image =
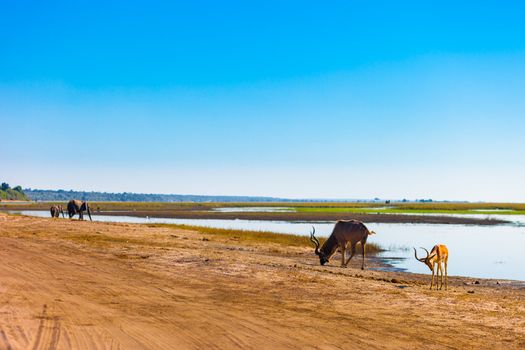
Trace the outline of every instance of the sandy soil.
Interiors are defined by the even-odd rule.
[[[451,278],[449,291],[428,291],[428,276],[357,269],[358,260],[348,269],[337,268],[338,258],[329,266],[321,267],[310,249],[285,247],[266,243],[242,245],[235,239],[164,227],[11,216],[0,213],[0,349],[193,349],[212,348],[273,349],[282,348],[319,349],[452,349],[508,349],[525,347],[525,287],[523,283],[479,279],[479,284],[468,278]],[[368,267],[377,266],[377,260],[367,259]]]

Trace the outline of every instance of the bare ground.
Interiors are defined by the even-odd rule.
[[[320,267],[310,249],[264,243],[242,244],[235,239],[192,231],[141,225],[88,222],[4,215],[0,214],[0,349],[174,349],[229,348],[372,349],[516,349],[525,347],[525,286],[519,282],[480,280],[480,284],[473,284],[473,279],[453,277],[448,291],[428,291],[428,276],[357,269],[358,260],[347,270],[334,266]],[[372,268],[378,263],[372,258],[366,261]]]

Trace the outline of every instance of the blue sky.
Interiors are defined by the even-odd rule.
[[[0,119],[2,127],[0,177],[9,183],[38,188],[141,192],[278,196],[297,198],[414,198],[525,201],[525,157],[525,93],[525,6],[520,2],[403,2],[381,1],[301,2],[159,2],[33,2],[18,1],[0,4]]]

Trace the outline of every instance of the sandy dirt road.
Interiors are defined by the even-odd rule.
[[[319,267],[310,249],[267,244],[240,244],[234,237],[228,238],[186,230],[140,225],[87,222],[5,215],[0,212],[0,349],[233,349],[271,349],[286,348],[309,349],[481,349],[525,348],[525,288],[518,283],[483,280],[477,286],[468,278],[452,278],[450,291],[428,291],[427,276],[356,269],[359,262],[346,269],[337,268],[337,258],[331,266]],[[374,266],[374,259],[368,259],[369,266]]]

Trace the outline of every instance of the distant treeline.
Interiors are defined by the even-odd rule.
[[[54,190],[26,189],[22,190],[19,185],[13,189],[8,189],[11,191],[18,189],[23,196],[23,200],[46,201],[68,201],[71,199],[78,199],[86,201],[113,202],[284,202],[355,202],[378,203],[384,203],[388,204],[393,203],[420,202],[432,202],[432,199],[400,200],[386,200],[378,198],[369,199],[291,199],[259,196],[255,197],[249,196],[222,196],[200,195],[160,194],[143,194],[126,192],[120,193],[98,192],[92,192],[68,190]],[[20,196],[16,199],[22,199]]]
[[[72,199],[78,199],[86,201],[108,201],[131,202],[289,202],[293,200],[279,198],[269,197],[233,196],[217,196],[195,195],[161,194],[143,194],[123,192],[124,193],[90,192],[68,190],[52,190],[24,189],[24,191],[31,200],[38,201],[66,201]]]
[[[4,182],[5,183],[1,183],[0,190],[0,200],[29,200],[25,193],[23,191],[21,186],[16,186],[12,189],[9,184]]]

